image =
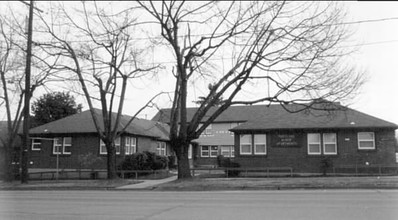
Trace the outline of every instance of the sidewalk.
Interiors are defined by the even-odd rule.
[[[153,180],[145,180],[141,183],[133,184],[114,188],[116,189],[124,190],[135,189],[151,189],[156,186],[160,184],[161,184],[173,181],[177,179],[177,176],[174,176],[163,179]]]

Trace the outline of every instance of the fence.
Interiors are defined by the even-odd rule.
[[[210,175],[213,171],[221,171],[225,172],[227,178],[229,177],[229,173],[234,171],[238,171],[246,177],[247,177],[249,173],[266,174],[267,177],[270,177],[271,174],[276,175],[274,174],[281,175],[286,175],[286,174],[292,177],[293,175],[293,168],[289,167],[262,167],[242,168],[231,168],[225,167],[221,168],[214,168],[210,167],[206,168],[202,167],[203,168],[193,168],[191,169],[191,173],[194,177],[196,171],[208,171]]]
[[[361,175],[397,175],[398,173],[398,166],[375,165],[352,165],[348,166],[338,166],[331,168],[333,169],[333,173],[334,175],[343,174],[355,174],[356,176]]]
[[[46,180],[67,179],[107,179],[107,170],[75,170],[71,171],[69,170],[67,171],[58,171],[58,177],[56,171],[54,171],[32,172],[28,174],[30,180]],[[167,174],[170,172],[167,170],[120,170],[116,172],[120,178],[133,178],[137,179],[141,176],[146,175],[154,175],[150,178],[156,178],[161,175]]]

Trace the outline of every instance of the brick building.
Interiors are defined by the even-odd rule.
[[[358,166],[359,167],[370,166],[397,167],[396,157],[397,147],[394,133],[398,126],[394,124],[343,106],[333,102],[333,109],[340,109],[334,111],[312,110],[297,111],[301,109],[301,105],[270,105],[232,106],[219,116],[194,143],[192,149],[192,158],[194,166],[209,165],[216,165],[217,155],[223,155],[227,157],[231,157],[243,167],[292,167],[295,172],[319,173],[322,160],[327,158],[333,167],[338,168]],[[152,119],[168,123],[170,109],[163,109]],[[197,109],[189,108],[187,114],[189,120]],[[284,109],[297,112],[292,114]]]
[[[104,144],[97,134],[90,111],[86,111],[55,121],[30,129],[31,145],[29,149],[29,169],[55,169],[57,158],[58,160],[59,169],[106,169],[107,152]],[[171,151],[168,142],[168,126],[162,123],[141,119],[135,119],[127,129],[115,140],[116,150],[116,156],[117,164],[123,160],[125,155],[129,155],[136,152],[151,151],[161,155],[170,155]],[[118,129],[121,130],[131,117],[127,116],[122,116]],[[95,110],[99,117],[101,114],[100,110]],[[102,122],[100,116],[98,121]]]

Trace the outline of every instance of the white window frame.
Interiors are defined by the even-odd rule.
[[[267,141],[266,134],[255,134],[254,137],[254,154],[257,155],[266,155],[267,153],[267,146],[266,139]],[[257,152],[257,145],[265,145],[265,152]],[[264,140],[259,141],[261,142],[256,142],[256,137],[264,137]]]
[[[206,145],[202,145],[204,146],[201,146],[201,157],[210,157],[210,146]],[[204,150],[204,147],[207,147],[207,150]],[[204,155],[204,153],[206,153],[207,151],[207,155]]]
[[[99,151],[100,149],[100,155],[107,155],[107,151],[105,143],[103,142],[101,138],[100,139],[100,146]]]
[[[121,140],[120,135],[114,142],[116,155],[120,155],[121,150],[120,147],[121,142],[120,142]],[[100,155],[107,155],[107,151],[105,143],[103,142],[101,138],[100,139]]]
[[[220,153],[221,151],[221,155],[225,157],[229,157],[233,158],[234,156],[234,146],[226,145],[220,146],[221,148]]]
[[[319,133],[308,133],[307,136],[307,151],[308,155],[321,155],[322,153],[321,138],[321,134]],[[310,146],[311,144],[315,144],[319,145],[319,152],[310,152]],[[319,142],[310,142],[309,140],[309,136],[312,135],[318,135],[319,137]]]
[[[114,142],[116,155],[120,155],[121,151],[121,137],[119,136],[120,137],[116,138]]]
[[[162,156],[166,156],[166,143],[164,142],[159,142],[161,141],[157,142],[157,154]]]
[[[62,137],[55,137],[53,140],[53,154],[61,154],[62,144],[63,142]]]
[[[358,132],[357,135],[358,145],[358,149],[361,150],[374,150],[376,149],[375,142],[375,133],[373,132]],[[361,139],[360,141],[360,134],[366,134],[364,133],[368,134],[372,134],[373,138],[374,139]],[[373,147],[361,147],[361,142],[370,142],[371,140]]]
[[[125,137],[125,155],[131,155],[131,138],[129,137]]]
[[[41,143],[42,145],[41,140],[40,138],[32,138],[31,149],[33,151],[40,151],[41,149]],[[35,141],[39,141],[40,142],[35,142]]]
[[[213,146],[208,146],[210,147],[209,149],[210,153],[209,151],[209,157],[210,157],[214,158],[218,156],[218,146],[212,145]],[[217,149],[212,149],[215,148]]]
[[[192,146],[190,143],[188,150],[188,159],[192,159]]]
[[[326,155],[337,155],[337,137],[336,133],[323,133],[323,138],[322,136],[323,144],[323,154]],[[333,152],[326,152],[326,145],[329,144],[334,144],[334,147],[335,151]],[[336,141],[333,142],[326,142],[325,139],[325,135],[332,135],[334,136],[334,140]]]
[[[70,149],[72,146],[72,137],[63,137],[62,140],[62,153],[68,155],[72,154],[71,153],[71,149]],[[66,144],[66,139],[69,138],[70,138],[70,144]],[[69,147],[69,151],[66,151],[66,147]]]
[[[243,155],[252,155],[252,150],[253,146],[252,141],[252,135],[250,134],[241,134],[240,137],[240,154]],[[242,152],[242,146],[244,145],[248,145],[250,146],[249,150],[250,148],[250,152]],[[249,142],[244,142],[242,141],[242,137],[245,137],[243,136],[248,136],[249,138]]]

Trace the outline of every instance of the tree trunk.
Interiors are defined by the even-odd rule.
[[[176,144],[172,145],[174,150],[176,154],[178,165],[178,179],[185,179],[192,178],[192,175],[191,175],[189,162],[188,155],[189,142],[181,143],[180,141],[180,144]]]
[[[110,179],[115,179],[117,178],[116,167],[116,151],[115,147],[113,143],[108,143],[106,144],[107,152],[107,178]]]

